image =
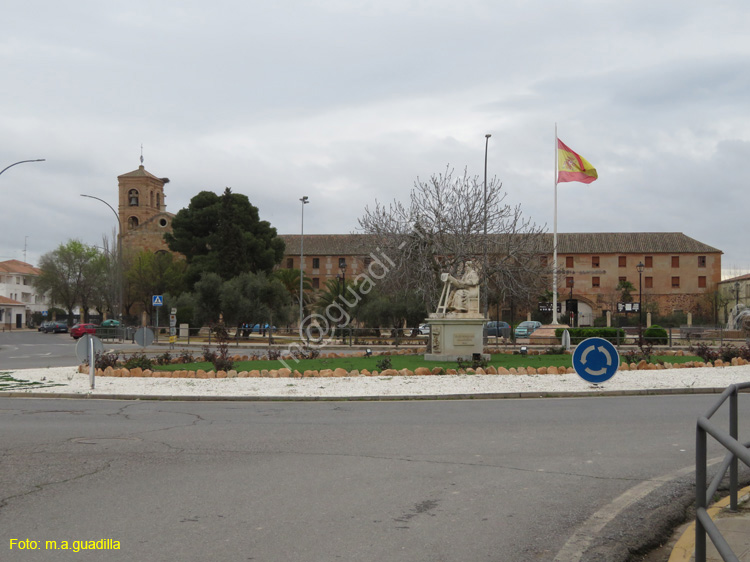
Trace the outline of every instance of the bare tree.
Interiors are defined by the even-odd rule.
[[[358,220],[359,227],[390,261],[392,268],[381,282],[381,290],[409,289],[421,294],[429,310],[434,310],[440,293],[440,273],[446,271],[457,276],[468,259],[480,266],[485,284],[502,301],[510,299],[527,304],[539,295],[551,271],[540,258],[548,252],[544,245],[544,228],[523,217],[520,207],[505,203],[506,194],[496,177],[489,180],[486,187],[486,203],[484,183],[478,176],[469,176],[465,169],[461,176],[454,177],[452,168],[447,167],[444,173],[432,176],[426,182],[416,178],[408,205],[395,201],[387,206],[376,201],[373,208],[366,207],[364,215]]]

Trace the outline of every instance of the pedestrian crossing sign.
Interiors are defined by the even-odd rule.
[[[163,306],[163,296],[161,295],[153,295],[152,298],[152,306]]]

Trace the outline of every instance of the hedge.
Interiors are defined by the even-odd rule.
[[[624,343],[625,339],[625,331],[620,328],[595,327],[591,328],[557,328],[554,335],[559,339],[561,339],[563,332],[567,329],[570,335],[571,343],[579,343],[587,338],[598,337],[609,341],[614,344]]]

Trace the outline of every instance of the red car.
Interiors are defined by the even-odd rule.
[[[75,340],[81,337],[85,334],[95,334],[97,325],[90,323],[80,323],[74,325],[70,330],[70,334]]]

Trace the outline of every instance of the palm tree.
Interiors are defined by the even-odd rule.
[[[300,277],[300,269],[288,268],[283,269],[278,269],[274,272],[274,276],[283,284],[290,296],[290,301],[293,305],[299,303]],[[312,282],[306,275],[303,280],[303,302],[308,305],[311,300]]]

